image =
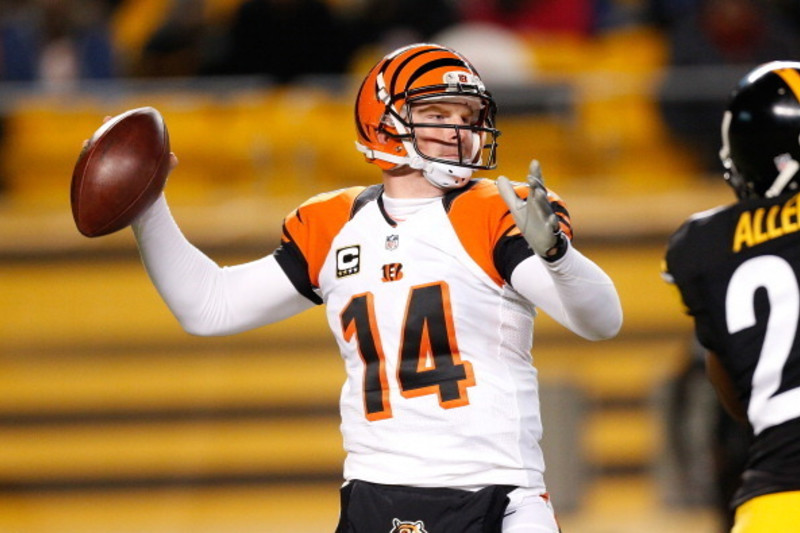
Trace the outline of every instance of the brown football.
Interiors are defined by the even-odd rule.
[[[127,111],[108,120],[94,133],[82,150],[74,167],[71,184],[71,204],[73,217],[78,230],[87,237],[97,237],[115,232],[128,226],[137,216],[157,199],[164,187],[170,164],[170,143],[167,129],[161,114],[153,107],[143,107]]]

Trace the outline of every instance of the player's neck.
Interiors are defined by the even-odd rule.
[[[383,178],[384,189],[387,196],[398,199],[407,198],[420,198],[439,197],[444,195],[445,191],[433,185],[422,175],[421,171],[408,171],[404,172],[392,171],[383,171]]]

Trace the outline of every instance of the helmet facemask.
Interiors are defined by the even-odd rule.
[[[495,168],[498,131],[494,126],[496,107],[494,101],[480,90],[458,85],[457,90],[447,85],[441,85],[414,90],[395,96],[387,107],[387,121],[393,125],[393,130],[398,133],[394,137],[402,142],[409,156],[409,167],[423,171],[424,176],[435,186],[446,189],[463,186],[475,170]],[[472,111],[475,117],[466,124],[461,124],[442,122],[420,122],[413,118],[415,108],[435,103],[467,105]],[[420,137],[418,133],[420,129],[439,130],[450,130],[457,149],[457,156],[452,158],[443,158],[426,152],[420,145]],[[468,142],[464,138],[464,131],[470,138]]]

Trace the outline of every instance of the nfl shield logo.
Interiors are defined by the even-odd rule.
[[[394,250],[398,248],[399,242],[399,235],[390,235],[386,237],[385,246],[386,250]]]

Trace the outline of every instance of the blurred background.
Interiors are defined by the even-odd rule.
[[[566,200],[573,218],[576,245],[613,276],[624,304],[625,324],[617,339],[596,344],[581,340],[544,317],[537,321],[534,356],[541,376],[548,481],[565,533],[721,532],[729,520],[723,503],[736,484],[745,436],[720,411],[699,365],[700,358],[676,292],[659,278],[667,238],[691,213],[733,201],[717,159],[719,125],[728,94],[738,79],[756,64],[773,59],[798,59],[799,3],[784,0],[0,0],[0,532],[331,532],[337,520],[342,455],[336,403],[344,372],[320,308],[286,322],[230,338],[198,339],[183,333],[147,279],[129,231],[93,240],[78,235],[69,208],[70,176],[82,144],[107,116],[150,105],[162,112],[180,163],[166,187],[174,215],[190,240],[223,265],[261,258],[278,246],[282,216],[312,194],[351,185],[375,183],[378,172],[355,151],[352,109],[356,89],[367,69],[388,51],[410,42],[431,41],[453,46],[473,61],[499,102],[500,169],[486,175],[522,179],[532,156],[540,159],[548,185]]]

